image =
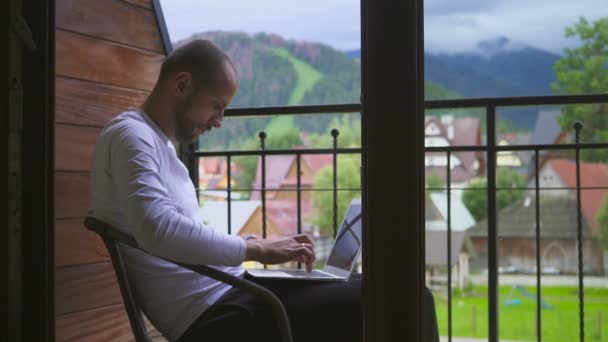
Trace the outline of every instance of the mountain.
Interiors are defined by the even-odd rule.
[[[240,78],[240,87],[230,107],[245,107],[358,103],[361,91],[360,62],[344,52],[320,43],[295,41],[285,39],[279,35],[263,33],[252,35],[240,32],[212,31],[196,34],[185,40],[174,43],[176,47],[194,39],[209,39],[218,45],[228,54],[238,70]],[[226,145],[234,142],[234,137],[251,138],[267,126],[271,118],[250,118],[238,120],[226,120],[225,129],[206,134],[205,140],[212,144]],[[297,116],[294,122],[301,131],[309,133],[328,133],[328,122],[341,114],[317,116]],[[461,97],[462,96],[438,84],[427,82],[426,87],[427,98],[432,99]]]
[[[439,54],[425,53],[425,80],[439,85],[465,97],[471,98],[521,96],[549,95],[552,93],[550,86],[555,79],[552,66],[561,56],[520,43],[514,42],[505,37],[478,42],[476,51],[467,53],[449,54]],[[535,108],[518,108],[516,109],[501,109],[502,117],[507,117],[519,127],[530,128],[535,124],[537,112]],[[360,49],[346,52],[353,58],[360,60]]]
[[[519,43],[514,42],[505,37],[478,42],[476,51],[472,52],[452,54],[439,54],[425,53],[425,79],[461,94],[466,97],[490,97],[544,95],[551,94],[550,84],[555,80],[552,66],[561,56],[543,50]],[[346,53],[358,60],[360,59],[360,50],[353,50]]]

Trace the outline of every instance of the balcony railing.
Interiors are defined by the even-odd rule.
[[[497,185],[497,153],[502,152],[529,151],[534,152],[534,188],[536,199],[540,199],[539,168],[539,151],[575,150],[577,219],[577,243],[579,327],[579,341],[585,341],[584,273],[581,198],[580,150],[585,149],[608,149],[608,142],[582,143],[579,135],[584,128],[579,122],[573,126],[576,138],[573,143],[550,144],[530,144],[501,146],[497,145],[497,108],[505,107],[577,105],[583,104],[608,103],[608,95],[571,95],[567,96],[553,96],[502,98],[465,99],[425,101],[425,110],[485,108],[486,136],[486,145],[425,147],[425,152],[446,154],[447,160],[446,170],[447,206],[447,304],[448,308],[447,331],[448,341],[452,341],[452,273],[451,268],[452,204],[451,157],[456,152],[485,153],[487,161],[487,225],[488,315],[488,341],[495,342],[499,340],[498,245],[497,216],[497,191],[501,190]],[[339,131],[332,131],[333,147],[322,149],[292,149],[268,150],[265,145],[266,133],[259,132],[259,149],[242,151],[192,151],[190,157],[195,161],[199,158],[224,157],[227,161],[227,215],[228,231],[232,232],[231,195],[233,191],[260,191],[262,204],[262,233],[265,238],[267,234],[266,195],[267,191],[281,191],[281,189],[267,189],[266,184],[266,157],[277,155],[295,155],[297,172],[296,190],[297,196],[297,232],[302,233],[302,204],[301,164],[302,156],[313,154],[331,154],[333,159],[333,211],[333,232],[335,237],[338,225],[337,195],[338,191],[360,191],[361,189],[339,189],[337,184],[338,154],[361,154],[363,148],[338,148]],[[359,104],[302,106],[231,109],[226,111],[226,117],[245,117],[304,114],[345,113],[360,113],[362,109]],[[238,156],[257,156],[261,163],[261,188],[253,189],[232,189],[231,160]],[[542,341],[542,310],[540,235],[540,201],[536,200],[535,222],[536,266],[536,341]],[[197,169],[190,169],[194,180],[198,181]],[[329,189],[312,189],[312,191],[325,191]],[[198,163],[194,162],[190,164],[198,168]]]

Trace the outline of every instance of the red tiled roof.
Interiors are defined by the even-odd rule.
[[[266,203],[266,212],[269,220],[271,220],[284,235],[292,235],[297,234],[297,226],[298,222],[297,217],[297,200],[268,200]],[[302,221],[302,233],[312,234],[312,228],[308,221],[313,212],[312,201],[302,201],[301,209]]]
[[[199,158],[199,174],[216,174],[220,173],[220,159],[218,158]],[[227,162],[223,161],[222,164],[226,163]]]
[[[266,189],[278,189],[282,185],[293,185],[297,184],[297,178],[290,177],[294,179],[287,179],[286,177],[291,167],[296,161],[296,155],[275,155],[266,157]],[[302,162],[306,163],[314,175],[321,169],[326,166],[331,166],[333,162],[333,155],[303,155]],[[257,164],[256,175],[253,186],[254,189],[261,189],[262,185],[261,179],[261,156]],[[253,191],[251,199],[261,199],[261,191]],[[302,184],[312,184],[312,180],[306,177],[302,177]]]
[[[584,217],[590,224],[594,233],[599,232],[599,224],[596,219],[598,213],[608,192],[606,189],[581,189],[581,207]],[[580,162],[581,187],[608,187],[608,164],[592,163]],[[576,188],[576,169],[574,161],[561,159],[556,159],[546,162],[559,176],[564,183],[569,188]]]
[[[325,154],[319,154],[317,155],[303,155],[303,159],[308,165],[311,169],[314,175],[325,166],[333,166],[333,156]]]
[[[296,188],[297,184],[297,178],[295,177],[288,177],[290,178],[286,178],[281,182],[281,186],[287,186],[291,187]],[[306,186],[311,186],[313,183],[313,179],[310,177],[301,177],[301,185]]]

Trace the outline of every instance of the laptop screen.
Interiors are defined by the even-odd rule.
[[[349,271],[351,270],[353,265],[356,261],[361,244],[362,236],[361,204],[360,200],[353,200],[350,205],[340,228],[338,232],[332,249],[326,263],[329,266]]]

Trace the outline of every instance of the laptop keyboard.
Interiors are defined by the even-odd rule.
[[[334,278],[334,277],[325,273],[315,270],[311,271],[310,273],[305,270],[299,269],[291,269],[287,270],[282,270],[280,271],[288,274],[294,277],[303,278]]]

